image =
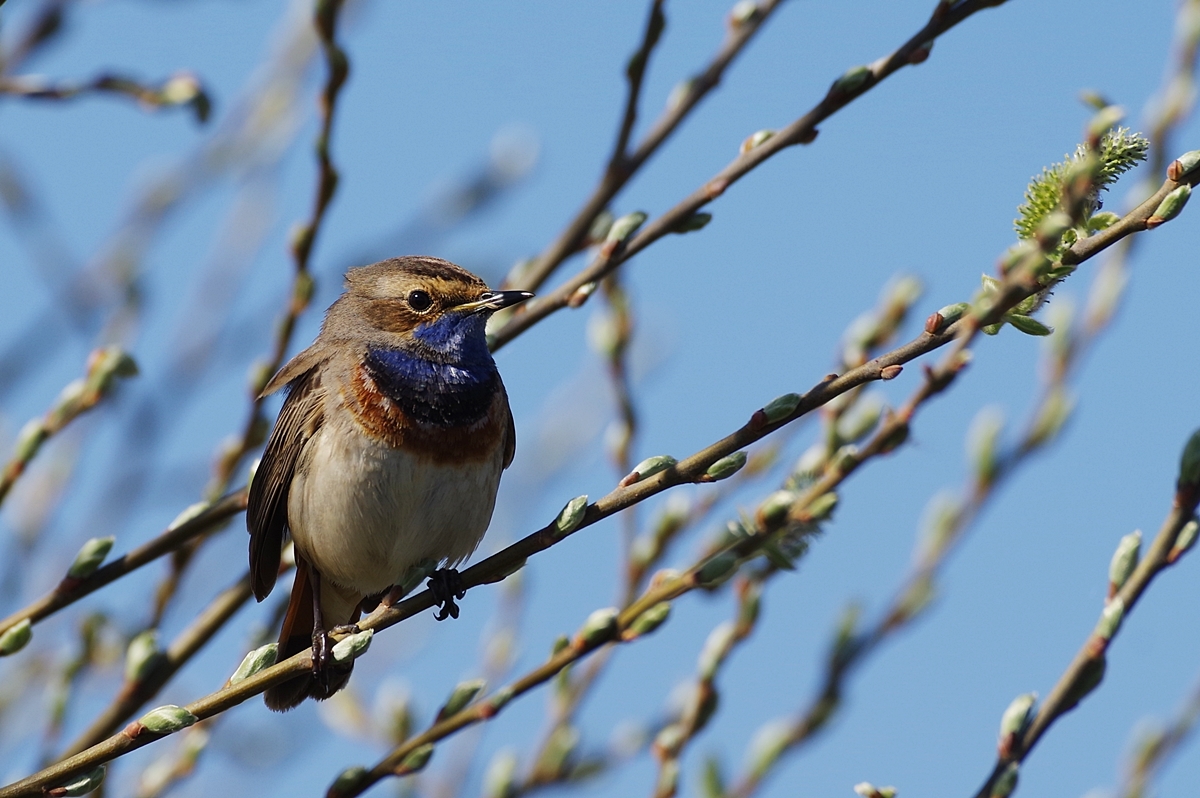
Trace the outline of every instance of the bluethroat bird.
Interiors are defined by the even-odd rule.
[[[525,291],[491,291],[480,278],[447,261],[429,257],[399,257],[348,271],[345,292],[328,310],[317,340],[283,367],[262,390],[263,397],[286,387],[287,395],[251,486],[248,501],[249,557],[253,591],[260,602],[273,590],[286,531],[294,542],[296,574],[279,641],[279,660],[312,647],[314,671],[266,690],[265,701],[269,708],[283,712],[310,697],[324,700],[346,684],[350,669],[331,662],[329,630],[354,623],[415,565],[427,560],[454,567],[474,551],[490,522],[501,473],[514,460],[515,429],[505,389],[486,343],[485,324],[492,313],[533,296]],[[457,615],[455,572],[442,570],[431,581],[444,615]]]

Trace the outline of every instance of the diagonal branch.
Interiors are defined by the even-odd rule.
[[[493,349],[499,349],[529,327],[555,312],[569,306],[576,307],[586,301],[591,286],[633,256],[666,235],[679,230],[702,208],[718,197],[739,179],[779,152],[794,145],[811,143],[817,135],[817,125],[852,102],[904,66],[924,62],[935,39],[978,11],[1003,4],[1006,0],[967,0],[954,4],[944,1],[939,3],[927,24],[893,53],[869,65],[851,69],[835,81],[823,99],[807,113],[760,143],[747,149],[692,194],[640,230],[621,246],[605,246],[592,263],[554,291],[525,303],[495,335]],[[539,268],[550,261],[544,253],[533,265],[522,283],[535,286],[541,283]],[[582,226],[573,222],[564,237],[578,227],[582,228],[572,242],[576,247],[595,215],[608,203],[606,198]],[[647,141],[656,134],[652,129]]]
[[[747,18],[733,21],[728,36],[718,52],[704,70],[685,84],[686,89],[663,113],[632,152],[625,153],[629,138],[621,134],[608,167],[591,195],[560,234],[532,263],[509,275],[506,283],[534,291],[546,281],[563,262],[583,245],[594,221],[639,169],[658,149],[708,93],[718,85],[725,71],[783,0],[763,0]],[[623,125],[632,128],[633,121],[629,116],[629,107],[636,104],[632,83]],[[652,11],[647,33],[654,20]],[[619,145],[625,137],[625,148]]]

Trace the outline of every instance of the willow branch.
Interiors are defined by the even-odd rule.
[[[783,0],[763,0],[749,18],[731,25],[729,33],[720,49],[704,70],[686,83],[684,92],[665,110],[633,151],[626,154],[628,136],[620,134],[607,168],[591,195],[555,240],[531,263],[510,276],[506,283],[535,291],[565,260],[582,246],[595,219],[708,93],[717,86],[729,65],[741,52]],[[631,89],[621,127],[634,124],[628,108],[636,103],[631,80]]]
[[[128,377],[137,373],[137,366],[128,355],[116,346],[94,350],[89,357],[85,375],[64,387],[55,403],[42,418],[31,421],[20,431],[13,456],[0,472],[0,504],[47,440],[59,432],[78,416],[92,409],[110,393],[118,377]]]
[[[246,508],[247,494],[245,488],[224,497],[187,520],[171,526],[161,535],[100,568],[82,580],[66,578],[51,592],[0,621],[0,635],[25,620],[36,623],[150,562],[173,551],[190,540],[215,528]]]
[[[157,694],[176,672],[186,664],[224,625],[247,601],[251,596],[249,574],[217,596],[172,643],[162,657],[144,674],[126,683],[112,704],[103,711],[82,734],[67,747],[62,757],[69,757],[101,742],[131,718],[135,712]]]
[[[1096,686],[1103,675],[1106,651],[1116,633],[1115,629],[1107,638],[1096,631],[1090,634],[1045,700],[1023,734],[999,756],[991,774],[976,794],[976,798],[989,798],[998,780],[1024,760],[1054,723],[1073,708]],[[1200,499],[1200,485],[1180,485],[1176,492],[1173,505],[1145,556],[1111,602],[1122,601],[1126,619],[1137,602],[1155,578],[1177,560],[1172,553],[1181,530],[1193,517]]]
[[[817,125],[867,92],[903,66],[920,63],[928,57],[933,40],[982,9],[1004,4],[1005,0],[964,0],[955,5],[940,1],[926,26],[893,53],[867,66],[851,70],[836,81],[822,100],[808,112],[758,145],[748,149],[680,203],[643,227],[622,245],[603,247],[594,261],[553,292],[524,303],[505,325],[496,331],[494,349],[499,349],[529,327],[562,308],[581,305],[590,292],[585,289],[654,242],[677,230],[698,211],[718,197],[742,177],[779,152],[794,145],[811,143],[817,135]],[[603,206],[596,208],[573,242],[581,240],[595,215]],[[530,270],[537,277],[537,266],[549,260],[543,255]]]

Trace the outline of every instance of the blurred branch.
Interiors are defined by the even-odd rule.
[[[173,523],[163,534],[104,566],[80,580],[68,576],[50,593],[6,618],[0,622],[0,635],[26,620],[35,623],[72,604],[86,596],[165,554],[169,553],[187,541],[214,528],[246,508],[247,491],[243,488],[192,514],[186,513],[184,520]]]
[[[128,377],[137,374],[137,365],[125,352],[115,346],[93,351],[89,357],[85,376],[70,383],[62,390],[56,402],[42,418],[32,420],[24,426],[18,436],[13,456],[0,473],[0,503],[2,503],[14,484],[46,441],[77,417],[95,407],[112,389],[117,377]]]
[[[763,586],[765,577],[776,572],[772,569],[764,569],[763,573],[740,579],[736,587],[737,605],[733,619],[722,622],[711,631],[699,655],[696,680],[681,717],[675,722],[664,727],[656,737],[652,751],[660,764],[652,798],[673,798],[677,795],[680,770],[680,756],[686,746],[707,724],[719,705],[716,676],[735,648],[747,640],[756,627],[760,611]]]
[[[1200,0],[1183,0],[1179,4],[1175,26],[1176,38],[1172,46],[1172,56],[1158,94],[1151,103],[1147,118],[1151,147],[1150,175],[1160,174],[1166,166],[1167,155],[1172,149],[1174,133],[1190,115],[1195,104],[1197,59],[1200,48]]]
[[[271,377],[284,364],[298,317],[308,308],[314,289],[310,267],[312,249],[336,189],[339,177],[331,159],[330,144],[338,98],[349,72],[348,58],[335,40],[336,28],[343,0],[317,0],[313,21],[326,62],[327,75],[320,97],[320,128],[315,145],[318,167],[317,184],[310,218],[292,235],[292,252],[295,268],[291,291],[284,317],[279,326],[268,362],[256,368],[252,381],[248,412],[240,433],[234,441],[221,447],[214,476],[206,492],[209,501],[227,491],[233,475],[248,454],[263,443],[269,424],[263,413],[261,392]],[[160,616],[172,596],[200,541],[176,550],[172,563],[172,572],[160,586],[156,598],[156,617]]]
[[[817,135],[817,125],[868,91],[903,66],[921,63],[928,58],[934,40],[973,14],[985,8],[1002,5],[1006,0],[963,0],[957,4],[941,0],[925,27],[894,52],[870,65],[852,68],[836,80],[822,100],[807,113],[783,129],[764,138],[751,137],[738,157],[683,201],[625,239],[611,239],[602,246],[593,262],[554,291],[525,303],[494,336],[494,349],[499,349],[529,327],[562,308],[580,306],[586,301],[596,282],[649,245],[669,234],[686,228],[698,211],[718,197],[731,185],[772,156],[791,146],[811,143]],[[611,197],[601,192],[604,201],[593,209],[590,201],[586,223],[579,225],[582,213],[557,242],[515,281],[524,286],[536,286],[544,264],[557,263],[576,248],[595,217]],[[561,244],[570,240],[570,248]]]
[[[512,286],[535,290],[571,255],[583,246],[594,221],[639,169],[658,149],[705,96],[718,85],[727,67],[740,53],[782,0],[762,0],[752,13],[731,22],[730,29],[719,51],[701,73],[685,82],[681,93],[664,111],[632,153],[626,151],[635,116],[646,61],[661,31],[662,24],[660,3],[654,0],[639,54],[646,53],[635,76],[633,69],[628,71],[630,89],[616,144],[604,173],[592,194],[554,241],[531,263],[523,265],[509,275],[505,283]]]
[[[1200,717],[1200,686],[1196,686],[1169,726],[1146,731],[1136,743],[1129,772],[1119,793],[1122,798],[1143,798],[1148,794],[1150,784],[1190,738]]]
[[[129,97],[137,101],[146,110],[188,106],[199,123],[207,122],[211,109],[211,99],[197,78],[189,72],[179,72],[157,86],[141,83],[131,78],[115,74],[102,74],[84,82],[52,83],[39,75],[6,76],[0,75],[0,94],[40,100],[67,100],[90,94],[110,94]]]
[[[126,681],[113,703],[103,711],[81,735],[69,745],[61,757],[65,759],[99,743],[132,717],[135,712],[161,690],[173,675],[244,605],[251,595],[249,575],[245,574],[237,583],[220,594],[182,631],[165,652],[154,658],[150,666]]]
[[[666,20],[663,10],[663,0],[651,0],[650,9],[642,42],[638,50],[629,60],[626,70],[629,87],[626,104],[617,139],[608,169],[621,169],[628,158],[628,146],[637,116],[639,99],[650,55],[657,44],[666,25]]]
[[[1123,619],[1128,616],[1141,596],[1157,576],[1176,561],[1183,551],[1176,549],[1182,529],[1195,522],[1194,516],[1200,499],[1200,431],[1196,432],[1185,449],[1184,462],[1172,507],[1148,551],[1124,584],[1106,604],[1100,620],[1038,710],[1022,727],[1011,734],[1011,739],[1002,739],[998,758],[992,772],[976,794],[976,798],[987,798],[999,794],[998,786],[1009,782],[1014,788],[1018,768],[1053,723],[1072,709],[1101,683],[1106,667],[1106,651],[1118,632]],[[1193,462],[1189,474],[1188,463],[1189,455]],[[1195,529],[1191,532],[1194,543]]]
[[[34,13],[31,21],[11,45],[0,51],[0,75],[10,73],[38,49],[61,32],[65,21],[65,10],[71,0],[47,0]],[[4,0],[0,0],[1,7]]]

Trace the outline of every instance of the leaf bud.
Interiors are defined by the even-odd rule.
[[[726,657],[733,644],[737,633],[736,624],[732,621],[727,620],[722,622],[712,629],[705,642],[699,655],[697,668],[699,678],[704,681],[712,681],[721,663]]]
[[[666,107],[668,112],[674,111],[682,105],[687,97],[692,93],[695,86],[695,80],[690,78],[675,85],[670,92],[666,101]]]
[[[627,486],[672,467],[676,465],[676,459],[668,455],[659,455],[646,458],[637,464],[630,473],[621,482],[622,487]]]
[[[25,423],[17,435],[13,457],[15,461],[26,462],[32,459],[38,449],[49,435],[41,418],[34,418]]]
[[[495,754],[489,763],[484,776],[484,784],[483,791],[485,798],[514,798],[518,793],[516,778],[519,764],[516,754],[510,749],[502,749]]]
[[[767,496],[760,505],[756,514],[759,521],[765,526],[770,526],[783,520],[799,496],[795,491],[785,490],[778,490]]]
[[[115,537],[109,536],[102,538],[91,538],[81,547],[67,573],[68,577],[76,579],[85,579],[97,570],[111,550],[115,541]]]
[[[275,664],[278,652],[278,643],[270,643],[248,652],[229,680],[230,685],[236,684],[254,675],[260,671]]]
[[[138,634],[131,640],[126,652],[125,679],[130,682],[139,682],[156,667],[163,656],[158,646],[158,635],[157,630],[149,629]]]
[[[1107,603],[1102,611],[1100,618],[1093,632],[1096,637],[1104,641],[1110,641],[1120,628],[1125,610],[1125,601],[1118,596]]]
[[[1194,515],[1182,528],[1178,534],[1174,544],[1168,555],[1167,559],[1168,563],[1173,563],[1194,546],[1196,542],[1198,532],[1200,532],[1200,523]]]
[[[1179,486],[1189,488],[1200,487],[1200,428],[1191,435],[1184,448],[1181,457],[1178,482]]]
[[[768,423],[775,423],[791,415],[797,408],[801,400],[801,396],[795,393],[787,393],[774,399],[764,406],[762,410]]]
[[[141,717],[137,722],[149,732],[160,734],[170,734],[192,725],[200,719],[188,710],[176,705],[164,705],[151,710]]]
[[[990,485],[995,478],[998,467],[998,440],[1004,425],[1002,413],[995,407],[989,407],[981,410],[976,416],[969,431],[967,444],[968,458],[975,474],[976,481],[983,485]]]
[[[1023,734],[1033,718],[1037,697],[1037,693],[1027,693],[1019,696],[1013,700],[1003,713],[1000,725],[1000,757],[1005,758],[1011,754],[1016,738]]]
[[[1142,540],[1142,535],[1140,529],[1135,531],[1121,538],[1110,562],[1109,575],[1109,591],[1108,595],[1110,599],[1120,590],[1138,565]]]
[[[210,507],[212,503],[206,502],[197,502],[187,507],[176,516],[168,526],[166,531],[174,531],[198,516]]]
[[[0,656],[8,656],[18,652],[28,644],[32,637],[32,621],[26,617],[0,634]]]
[[[683,234],[700,230],[709,224],[713,218],[711,213],[707,212],[697,212],[691,214],[673,227],[671,232],[678,234]]]
[[[1032,426],[1027,435],[1026,443],[1029,448],[1035,448],[1045,444],[1059,433],[1073,411],[1074,401],[1062,387],[1055,386],[1041,403]]]
[[[784,751],[791,740],[791,733],[790,724],[785,720],[775,720],[763,725],[754,735],[750,744],[748,754],[750,772],[756,777],[761,778],[769,769]]]
[[[813,499],[806,507],[804,513],[805,519],[810,520],[823,520],[829,517],[839,502],[839,495],[834,491],[829,491]]]
[[[626,240],[641,227],[648,217],[646,213],[640,211],[636,211],[620,217],[613,221],[606,237],[606,242],[622,242]]]
[[[576,648],[585,648],[610,639],[617,626],[619,611],[615,608],[610,607],[595,610],[588,617],[576,635],[573,644]]]
[[[661,760],[676,757],[685,739],[685,733],[680,723],[671,723],[663,727],[655,737],[652,746],[655,756]]]
[[[669,602],[663,601],[655,604],[643,612],[632,621],[629,626],[622,634],[622,640],[629,641],[653,632],[669,617],[671,606]]]
[[[397,775],[406,775],[420,771],[427,765],[434,751],[434,745],[431,743],[427,743],[415,748],[407,754],[394,772]]]
[[[588,495],[584,494],[576,497],[569,501],[560,512],[554,523],[557,538],[561,538],[575,531],[583,520],[588,504]]]
[[[1200,163],[1200,150],[1194,150],[1185,153],[1172,162],[1168,167],[1167,172],[1167,177],[1171,180],[1177,182],[1182,182]]]
[[[1106,672],[1107,664],[1106,658],[1102,650],[1085,663],[1082,671],[1076,680],[1069,687],[1062,701],[1062,713],[1071,710],[1085,697],[1100,685]]]
[[[456,685],[450,696],[445,703],[439,710],[436,716],[436,722],[456,714],[468,705],[485,687],[485,681],[480,679],[461,682]]]
[[[1166,195],[1152,215],[1146,221],[1146,229],[1152,229],[1176,217],[1182,210],[1190,197],[1191,191],[1191,185],[1185,184],[1178,187]]]
[[[991,788],[990,798],[1008,798],[1015,790],[1017,785],[1019,772],[1019,763],[1014,761],[1009,763],[997,778]]]
[[[759,15],[760,11],[756,0],[739,0],[734,5],[729,14],[729,21],[732,27],[736,28],[754,20]]]
[[[368,773],[367,767],[356,765],[344,769],[336,778],[330,788],[329,794],[333,796],[339,796],[356,792]]]
[[[725,479],[736,473],[746,465],[747,455],[744,451],[739,451],[715,461],[706,471],[705,475],[709,481],[717,481]]]
[[[853,786],[854,792],[863,798],[895,798],[897,791],[895,787],[890,786],[878,787],[868,782],[862,782]]]
[[[60,786],[46,791],[46,795],[70,797],[86,795],[95,791],[100,787],[104,780],[107,769],[102,765],[89,772],[80,775]]]
[[[717,586],[733,575],[738,565],[738,558],[733,552],[727,551],[713,556],[696,571],[696,581],[699,586],[709,588]]]
[[[1102,109],[1090,120],[1087,131],[1089,136],[1098,140],[1107,132],[1124,118],[1125,112],[1121,106],[1109,105]]]
[[[331,653],[334,663],[348,663],[359,657],[368,650],[374,633],[370,628],[347,636],[338,641],[331,649]]]
[[[864,86],[868,79],[871,77],[872,73],[869,67],[860,65],[861,66],[852,67],[835,80],[831,88],[831,92],[844,93],[852,93]]]
[[[756,132],[747,137],[740,145],[739,150],[739,154],[745,154],[759,146],[774,136],[776,131],[767,129],[763,129]]]
[[[948,305],[939,310],[928,319],[925,328],[927,333],[934,334],[941,331],[961,318],[970,308],[969,303],[961,302]]]

